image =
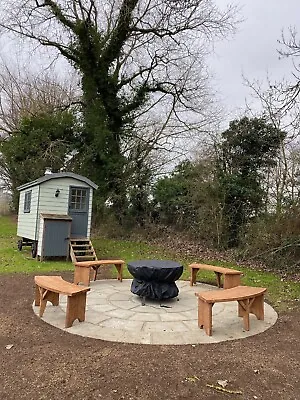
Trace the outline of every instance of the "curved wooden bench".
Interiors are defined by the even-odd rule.
[[[67,299],[67,304],[65,326],[67,328],[72,326],[73,322],[77,319],[81,322],[85,320],[86,294],[90,289],[89,287],[75,285],[74,283],[67,282],[60,276],[35,276],[34,280],[36,285],[35,296],[35,305],[40,306],[39,315],[41,318],[44,313],[47,301],[49,301],[55,306],[59,306],[59,294],[68,296]]]
[[[76,262],[74,265],[75,267],[74,276],[74,284],[82,283],[88,286],[90,283],[90,271],[91,267],[94,271],[93,279],[96,280],[98,270],[101,265],[115,265],[118,273],[117,278],[121,283],[122,281],[123,266],[126,263],[122,260],[93,260],[89,261]]]
[[[240,271],[228,268],[210,265],[198,263],[194,263],[189,265],[190,271],[190,286],[196,283],[196,277],[199,270],[203,270],[212,271],[216,274],[218,288],[222,287],[221,286],[221,277],[223,274],[223,288],[226,289],[241,285],[241,281],[240,277],[244,274]]]
[[[198,297],[198,325],[201,329],[204,328],[207,335],[212,336],[212,308],[215,302],[221,302],[238,301],[238,316],[243,317],[244,327],[247,332],[250,328],[249,318],[249,314],[252,313],[256,316],[258,320],[264,320],[264,294],[267,290],[266,288],[243,286],[239,286],[229,289],[208,291],[194,294]]]

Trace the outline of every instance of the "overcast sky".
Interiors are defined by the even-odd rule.
[[[245,110],[245,97],[250,98],[250,90],[243,85],[242,73],[249,81],[258,80],[266,82],[267,74],[273,80],[279,80],[283,77],[290,79],[293,68],[292,59],[280,59],[277,51],[280,47],[278,40],[281,36],[282,30],[287,31],[290,26],[297,27],[300,36],[300,0],[237,0],[232,1],[241,7],[240,13],[243,20],[239,26],[237,32],[232,39],[216,44],[215,53],[210,59],[209,64],[214,72],[217,86],[221,97],[229,113],[228,121],[239,115],[239,111]],[[215,2],[220,5],[229,3],[225,0],[219,0]]]
[[[282,29],[287,33],[290,26],[299,28],[299,39],[300,37],[300,0],[215,0],[217,6],[224,7],[230,2],[240,7],[239,18],[243,20],[238,26],[236,34],[230,39],[216,43],[214,54],[209,58],[208,63],[214,75],[213,85],[217,90],[220,98],[227,112],[227,116],[224,120],[225,129],[229,121],[241,115],[245,109],[245,100],[251,102],[251,90],[244,85],[242,74],[250,81],[258,80],[265,84],[268,75],[272,80],[279,80],[283,78],[291,78],[293,67],[291,59],[280,59],[277,50],[281,47],[277,40],[281,38]],[[22,52],[22,59],[34,57],[34,61],[28,64],[37,69],[42,68],[41,64],[45,63],[45,54],[40,63],[35,53],[28,52],[24,54],[24,43],[14,39],[9,40],[5,37],[0,37],[1,53],[4,56]]]

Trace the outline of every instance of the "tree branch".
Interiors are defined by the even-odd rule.
[[[117,58],[123,45],[127,38],[130,32],[129,28],[131,21],[133,12],[139,0],[123,0],[119,14],[117,25],[113,31],[107,46],[104,50],[101,58],[107,69],[112,62]]]

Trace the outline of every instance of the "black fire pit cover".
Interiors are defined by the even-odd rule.
[[[183,271],[183,266],[176,262],[168,260],[139,260],[128,263],[128,269],[134,278],[131,287],[131,291],[135,294],[152,299],[166,299],[176,297],[178,294],[178,289],[175,283],[176,280],[179,279]]]

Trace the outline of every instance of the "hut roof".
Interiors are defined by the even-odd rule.
[[[97,185],[89,179],[83,176],[70,172],[62,172],[58,173],[53,173],[47,174],[33,181],[24,184],[16,188],[20,191],[34,186],[39,185],[47,181],[54,179],[63,178],[67,177],[68,178],[72,178],[83,182],[87,184],[93,188],[96,189],[98,188],[98,185]]]

